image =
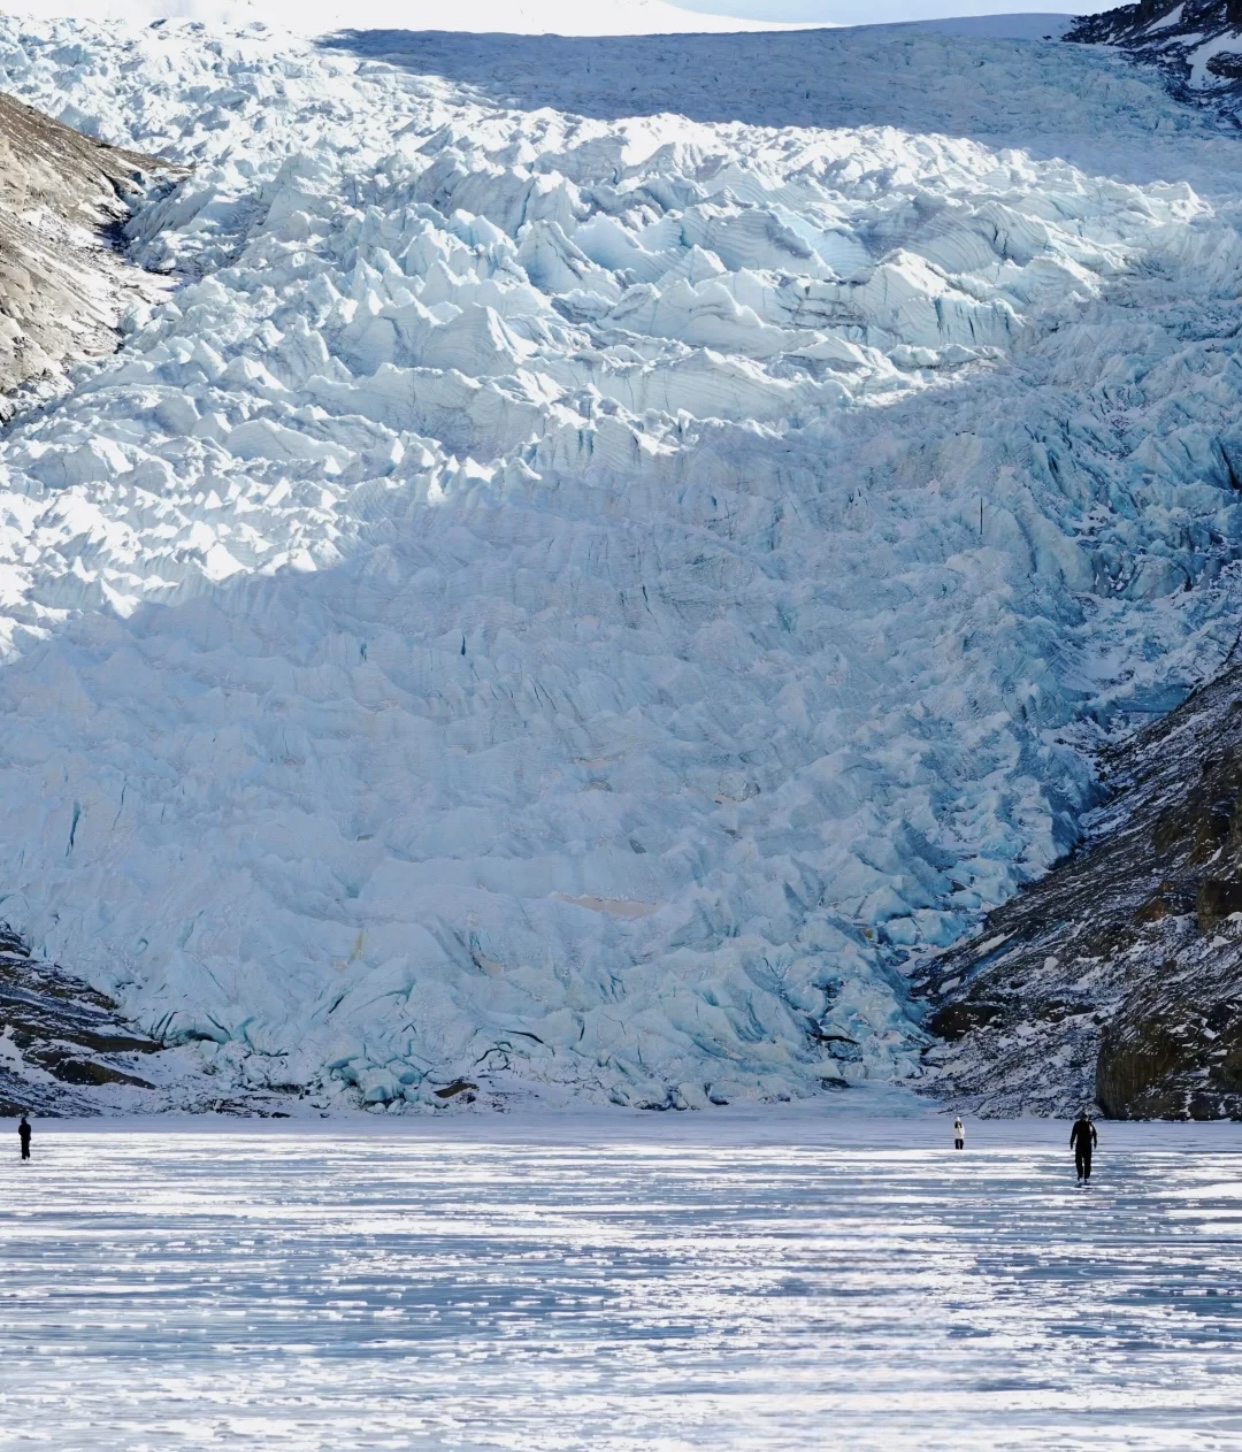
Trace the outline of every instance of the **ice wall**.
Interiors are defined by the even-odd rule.
[[[1164,706],[1223,659],[1234,639],[1238,375],[1233,332],[1242,263],[1229,150],[1155,89],[1074,51],[1074,126],[1063,149],[873,125],[781,129],[497,108],[454,82],[256,32],[69,27],[0,20],[0,68],[11,89],[101,134],[193,165],[191,176],[141,209],[134,254],[185,279],[170,303],[132,316],[122,352],[0,444],[0,597],[7,662],[0,674],[3,913],[43,951],[112,992],[153,1031],[198,1039],[221,1073],[273,1083],[349,1082],[373,1102],[424,1103],[458,1074],[499,1088],[535,1081],[618,1102],[691,1105],[913,1072],[921,1040],[900,983],[907,955],[944,944],[1070,845],[1092,778],[1082,748],[1099,724]],[[903,56],[934,117],[970,43],[924,36],[914,45],[824,36],[796,64],[886,75]],[[1068,92],[1044,48],[978,42],[1048,136]],[[1103,129],[1129,169],[1074,165]]]

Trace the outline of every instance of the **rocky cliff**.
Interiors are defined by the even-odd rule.
[[[1119,46],[1138,61],[1156,66],[1163,71],[1174,93],[1184,99],[1218,101],[1232,110],[1242,98],[1242,0],[1141,0],[1138,4],[1123,6],[1100,14],[1080,18],[1066,35],[1066,41]]]
[[[148,1056],[159,1053],[162,1046],[120,1019],[111,1000],[53,966],[33,959],[26,945],[7,928],[0,928],[0,1115],[91,1112],[96,1106],[95,1090],[153,1090],[154,1084],[142,1074]],[[109,1103],[119,1101],[111,1091],[104,1096]]]
[[[1122,1118],[1242,1116],[1242,667],[1236,667],[1103,762],[1110,801],[1090,819],[1083,848],[989,917],[981,935],[923,966],[917,980],[930,1005],[929,1027],[943,1040],[927,1054],[928,1085],[934,1093],[986,1114],[1064,1113],[1093,1100],[1106,1115]]]
[[[113,351],[119,322],[128,304],[155,292],[156,280],[124,262],[115,245],[132,197],[161,162],[95,141],[9,96],[0,94],[0,420],[10,418],[18,405],[12,391],[37,379],[53,380],[72,362]]]

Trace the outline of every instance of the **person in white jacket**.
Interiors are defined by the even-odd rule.
[[[953,1128],[955,1149],[960,1150],[964,1149],[965,1143],[965,1132],[963,1122],[960,1116],[955,1118]]]

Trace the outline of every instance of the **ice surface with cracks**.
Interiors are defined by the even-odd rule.
[[[494,1092],[532,1083],[620,1103],[692,1106],[912,1072],[921,1046],[898,971],[907,955],[944,944],[1069,845],[1091,789],[1089,728],[1164,706],[1222,661],[1236,638],[1238,216],[1235,142],[1106,55],[1066,48],[897,32],[581,42],[540,55],[485,39],[345,38],[330,47],[263,32],[23,21],[0,18],[0,73],[9,89],[81,127],[193,168],[152,193],[131,226],[133,256],[184,280],[168,304],[132,316],[121,352],[0,441],[0,785],[4,914],[44,952],[109,990],[149,1028],[195,1042],[223,1077],[355,1091],[375,1106],[438,1103],[431,1090],[460,1074]]]
[[[963,1452],[974,1448],[1206,1451],[1238,1445],[1240,1135],[1237,1125],[1105,1125],[1090,1188],[1076,1187],[1065,1124],[967,1125],[967,1151],[951,1150],[949,1119],[861,1119],[852,1105],[847,1116],[608,1116],[555,1117],[251,1126],[35,1126],[34,1160],[23,1167],[13,1139],[0,1166],[0,1240],[5,1266],[0,1346],[1,1446],[87,1452],[246,1445],[330,1452],[383,1448],[527,1452],[740,1452],[847,1447],[863,1452]]]

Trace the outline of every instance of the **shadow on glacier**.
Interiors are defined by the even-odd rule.
[[[1207,144],[1233,145],[1210,114],[1177,103],[1163,90],[1157,77],[1126,67],[1119,57],[1057,41],[979,39],[881,26],[817,31],[603,37],[536,36],[393,30],[347,30],[321,39],[317,44],[462,86],[483,104],[528,111],[547,108],[604,121],[665,113],[680,114],[695,122],[821,128],[884,126],[967,138],[994,147],[1015,146],[1038,158],[1063,157],[1089,170],[1140,183],[1161,179],[1195,181],[1185,174],[1185,134],[1196,131]]]

